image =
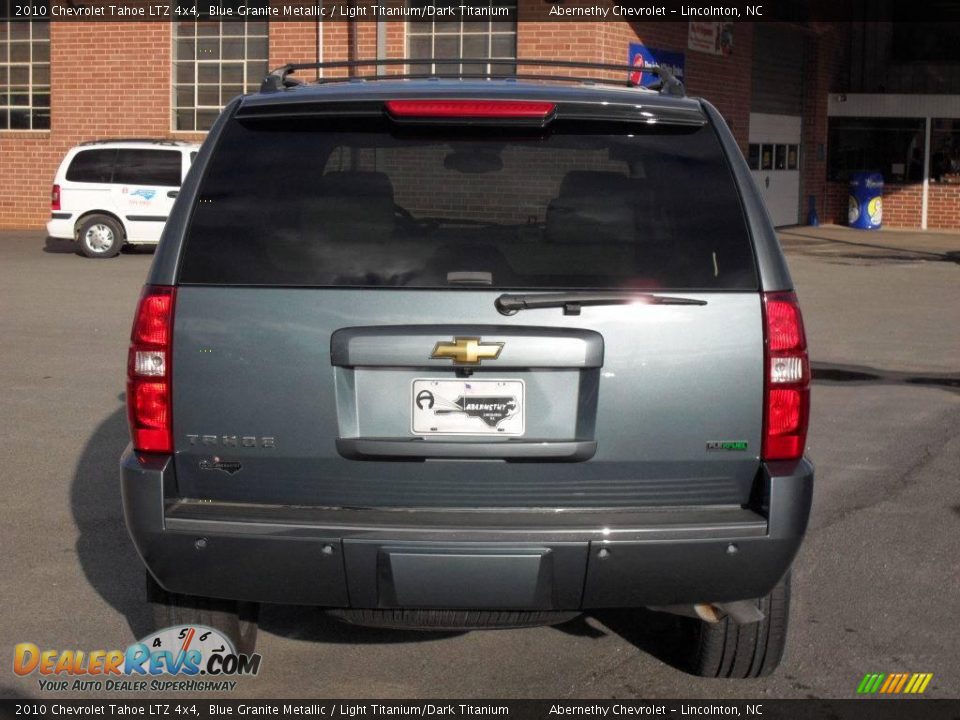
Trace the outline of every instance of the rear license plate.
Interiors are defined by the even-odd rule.
[[[467,380],[415,379],[412,384],[411,402],[412,412],[412,433],[419,435],[480,435],[519,436],[524,434],[524,382],[520,380]]]

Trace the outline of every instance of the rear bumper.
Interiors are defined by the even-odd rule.
[[[673,508],[631,511],[509,512],[338,510],[189,501],[177,498],[171,458],[133,452],[129,447],[121,460],[122,494],[128,530],[146,566],[165,589],[182,593],[253,601],[363,608],[379,607],[566,610],[733,601],[766,595],[789,567],[805,532],[812,497],[813,467],[809,462],[775,463],[763,470],[768,509],[764,514],[737,507]]]
[[[46,225],[47,235],[54,238],[67,239],[74,239],[74,222],[72,219],[72,214],[68,212],[55,212],[51,214],[51,218]]]

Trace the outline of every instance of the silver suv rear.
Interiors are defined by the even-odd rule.
[[[433,79],[293,85],[290,66],[268,78],[261,92],[228,105],[199,152],[166,226],[134,323],[127,385],[132,443],[120,461],[127,525],[147,568],[148,594],[162,624],[212,619],[247,648],[254,639],[256,602],[318,605],[357,623],[440,628],[557,623],[598,607],[649,607],[685,616],[694,633],[678,636],[694,673],[746,677],[770,673],[780,660],[786,633],[790,566],[807,525],[814,469],[803,457],[809,407],[809,370],[801,316],[778,241],[733,136],[708,102],[682,97],[667,76],[660,91],[563,81]]]

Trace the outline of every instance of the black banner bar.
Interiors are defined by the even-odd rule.
[[[15,21],[145,21],[168,22],[195,20],[243,21],[248,20],[295,21],[477,21],[563,22],[568,21],[619,22],[683,21],[688,22],[778,22],[811,23],[830,21],[867,22],[960,22],[960,0],[944,0],[934,3],[920,3],[904,0],[738,0],[731,2],[666,0],[499,0],[488,5],[460,0],[437,0],[409,3],[404,0],[173,0],[0,0],[0,18]]]
[[[154,719],[295,718],[318,720],[396,720],[400,718],[466,720],[482,720],[486,718],[508,718],[512,720],[613,720],[657,718],[672,718],[690,720],[711,720],[731,718],[756,718],[760,720],[955,720],[960,714],[960,700],[866,698],[846,700],[541,700],[455,700],[407,701],[385,700],[217,700],[185,698],[172,695],[162,700],[58,700],[52,698],[21,700],[0,700],[0,718],[120,718],[137,717]]]

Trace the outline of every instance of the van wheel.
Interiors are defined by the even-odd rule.
[[[691,648],[690,668],[693,673],[702,677],[745,678],[755,678],[770,675],[780,664],[785,647],[788,625],[790,590],[790,575],[789,571],[770,593],[756,602],[764,617],[760,622],[740,625],[728,617],[715,624],[699,620]]]
[[[123,231],[118,222],[108,216],[100,215],[91,215],[82,222],[78,234],[79,248],[81,253],[87,257],[94,258],[107,258],[116,256],[120,251],[124,241]]]
[[[151,608],[155,631],[171,626],[196,624],[211,627],[220,632],[232,641],[237,652],[248,654],[255,650],[258,627],[257,620],[259,608],[258,604],[171,593],[160,586],[150,573],[146,570],[146,597]]]

